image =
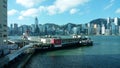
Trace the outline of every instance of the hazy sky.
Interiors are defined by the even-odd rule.
[[[39,24],[52,23],[59,24],[57,25],[62,25],[68,23],[82,24],[87,23],[92,20],[94,19],[101,18],[105,18],[109,17],[113,18],[116,17],[120,17],[120,0],[8,0],[8,25],[15,23],[17,23],[20,25],[28,24],[26,25],[34,24],[34,18],[37,17],[38,17],[39,21]]]

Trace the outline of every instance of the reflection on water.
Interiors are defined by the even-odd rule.
[[[43,53],[35,54],[31,59],[26,66],[26,68],[120,68],[120,44],[119,46],[120,42],[119,43],[120,37],[118,36],[93,36],[91,37],[94,42],[94,45],[93,46],[85,47],[81,47],[72,49],[68,49],[52,51]]]

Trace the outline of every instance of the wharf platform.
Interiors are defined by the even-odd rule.
[[[25,42],[29,45],[25,45],[25,43],[22,47],[20,46],[20,48],[12,53],[11,53],[7,55],[2,58],[0,58],[1,62],[0,60],[0,68],[3,67],[5,66],[3,65],[7,65],[10,61],[12,61],[17,58],[19,58],[20,55],[24,53],[34,53],[36,49],[37,50],[44,50],[51,49],[49,50],[60,48],[69,47],[73,46],[71,47],[76,47],[84,45],[85,46],[91,46],[93,44],[93,40],[92,42],[89,38],[69,38],[65,39],[57,38],[40,38],[42,39],[33,40],[29,40],[25,41],[27,40],[23,41],[25,40],[17,41],[13,41],[9,40],[9,42],[14,43],[19,45],[17,46],[21,45],[24,41]]]

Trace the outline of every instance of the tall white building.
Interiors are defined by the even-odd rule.
[[[97,35],[101,34],[100,33],[100,29],[101,31],[100,26],[98,23],[97,28]]]
[[[102,25],[101,32],[104,36],[105,32],[105,27],[103,23]]]
[[[111,18],[109,18],[111,17],[107,18],[107,24],[111,23]]]
[[[2,42],[6,39],[7,39],[7,0],[0,0],[0,45],[4,45],[6,43]]]
[[[118,26],[118,32],[120,36],[120,26]]]
[[[97,24],[94,24],[93,27],[93,34],[96,35],[97,33]]]
[[[87,24],[88,30],[88,35],[90,35],[90,31],[91,31],[90,27],[90,23]]]
[[[109,18],[111,17],[107,18],[107,29],[110,29],[111,23],[111,18]]]
[[[114,19],[114,24],[117,25],[118,25],[118,18],[116,16]]]
[[[118,23],[119,21],[117,17],[114,18],[115,30],[115,31],[116,36],[119,32],[119,30]]]

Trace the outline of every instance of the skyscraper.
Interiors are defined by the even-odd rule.
[[[88,30],[88,35],[90,35],[90,23],[87,24]]]
[[[105,35],[103,34],[105,34],[105,27],[103,23],[101,29],[101,34]]]
[[[107,35],[111,35],[112,34],[111,30],[112,32],[111,22],[112,24],[112,20],[109,16],[109,18],[107,18],[107,26],[106,33]]]
[[[37,34],[37,37],[40,33],[40,31],[38,25],[38,18],[36,16],[35,21],[35,32],[34,32],[36,36]]]
[[[116,16],[114,19],[114,24],[117,25],[118,25],[118,18]]]
[[[35,21],[36,28],[38,25],[38,18],[36,16]]]
[[[18,35],[19,33],[18,24],[16,23],[14,23],[14,35]]]
[[[4,45],[4,43],[5,45],[4,40],[7,39],[7,0],[0,0],[0,45]]]
[[[93,34],[96,35],[97,33],[97,24],[94,24],[93,27]]]
[[[118,17],[114,18],[115,30],[115,31],[116,36],[119,32],[118,22],[118,18],[116,18]]]

